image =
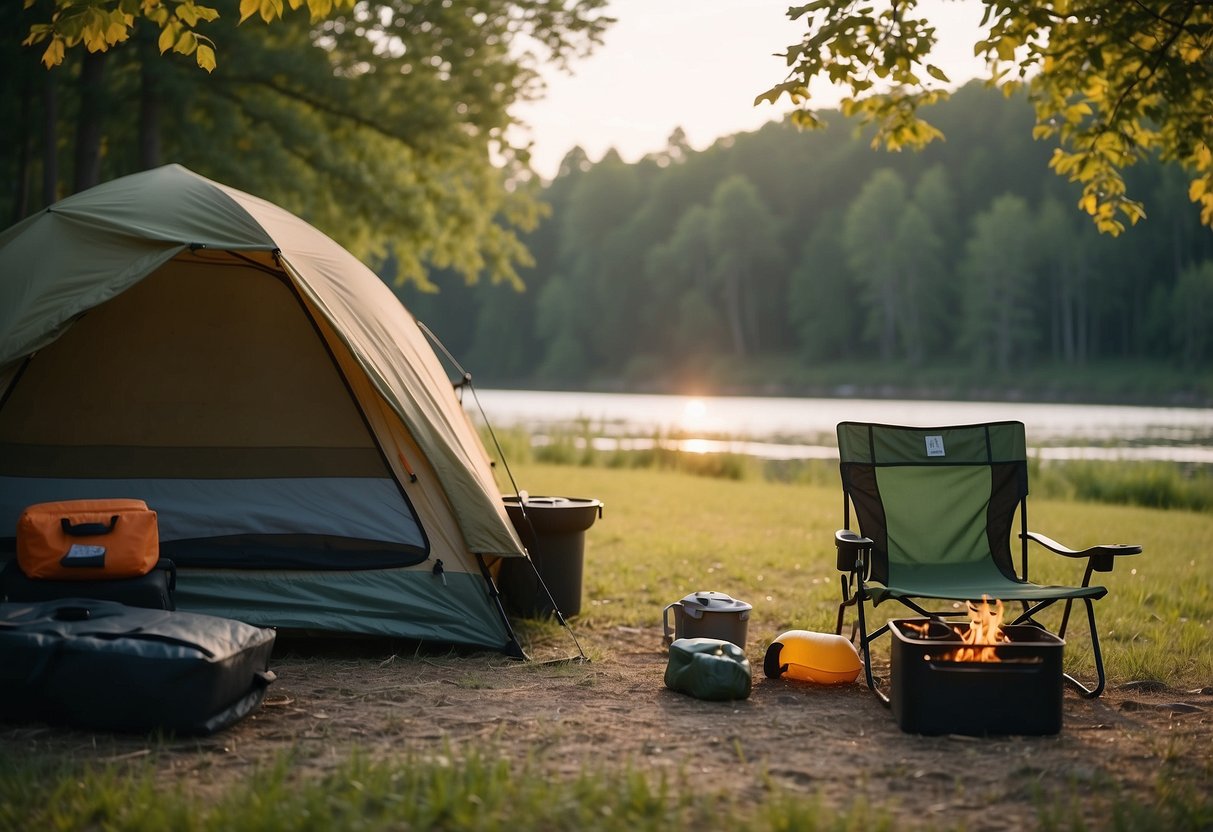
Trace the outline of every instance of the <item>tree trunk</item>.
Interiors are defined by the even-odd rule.
[[[138,164],[141,171],[160,166],[161,158],[160,122],[161,118],[161,99],[157,68],[156,34],[153,27],[144,25],[140,30],[138,38],[138,55],[140,67],[140,101],[138,151]]]
[[[1077,347],[1077,366],[1086,366],[1090,353],[1090,309],[1090,298],[1087,263],[1078,263],[1077,283],[1075,287],[1074,317],[1075,321],[1075,343]]]
[[[1007,298],[1001,297],[996,311],[996,365],[998,370],[1005,375],[1011,366],[1011,351],[1012,337],[1010,316],[1011,304]],[[999,297],[1005,293],[997,292]]]
[[[747,350],[757,353],[764,347],[763,330],[759,323],[760,304],[760,289],[756,288],[754,278],[747,267],[745,274],[741,278],[738,294],[739,303],[742,304],[745,340]]]
[[[911,366],[921,366],[925,357],[924,334],[920,308],[923,302],[920,292],[917,268],[912,266],[903,270],[904,307],[901,325],[901,334],[905,356]]]
[[[891,361],[894,356],[897,337],[897,296],[889,281],[882,289],[882,304],[883,318],[880,339],[880,353],[882,361]]]
[[[57,71],[48,71],[44,73],[43,95],[43,157],[42,205],[48,206],[57,201],[59,176],[58,153],[58,108]]]
[[[1066,263],[1063,274],[1063,289],[1061,307],[1061,321],[1062,327],[1060,335],[1062,346],[1062,358],[1065,366],[1074,366],[1078,359],[1078,352],[1076,342],[1076,318],[1078,313],[1075,295],[1075,266]]]
[[[27,69],[22,72],[20,96],[20,113],[17,128],[18,153],[15,176],[11,223],[16,223],[28,214],[30,198],[30,171],[33,137],[31,129],[31,117],[33,102],[33,74]]]
[[[745,357],[747,353],[742,316],[740,293],[740,282],[736,275],[730,274],[725,281],[725,293],[726,297],[725,306],[733,342],[734,352],[738,357]]]
[[[83,51],[80,74],[78,81],[79,99],[79,110],[77,124],[73,192],[84,191],[100,182],[100,168],[101,120],[103,109],[101,98],[105,52],[92,53]]]

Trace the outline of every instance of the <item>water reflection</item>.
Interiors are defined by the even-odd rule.
[[[1213,409],[1054,404],[736,397],[701,397],[533,391],[479,390],[480,402],[495,427],[524,427],[543,443],[545,433],[588,435],[597,450],[647,450],[659,445],[694,453],[733,453],[775,460],[836,459],[835,425],[846,420],[929,426],[1012,420],[1024,421],[1033,454],[1044,460],[1164,460],[1213,465]]]

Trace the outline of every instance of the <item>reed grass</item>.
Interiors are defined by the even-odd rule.
[[[1044,496],[1088,502],[1143,506],[1152,508],[1206,511],[1213,509],[1213,469],[1209,466],[1198,466],[1166,462],[1079,460],[1043,463],[1032,459],[1029,474],[1034,493]]]
[[[762,477],[762,462],[739,453],[698,453],[680,450],[679,441],[688,438],[677,433],[655,432],[647,436],[623,438],[618,447],[603,449],[596,447],[596,439],[604,433],[583,420],[577,427],[553,431],[537,436],[516,428],[491,432],[482,430],[482,437],[496,459],[503,459],[508,465],[535,463],[582,467],[602,467],[620,469],[649,469],[663,471],[679,471],[702,476],[738,480]]]
[[[489,448],[499,445],[494,454],[510,465],[535,463],[571,466],[674,471],[715,478],[829,485],[838,484],[838,461],[816,459],[798,460],[763,460],[738,453],[699,453],[681,449],[680,442],[688,437],[675,433],[658,432],[645,437],[633,437],[631,448],[625,438],[619,447],[603,450],[596,448],[596,440],[605,430],[584,420],[574,428],[551,431],[538,439],[518,428],[483,435]],[[1029,478],[1035,495],[1056,499],[1192,511],[1213,511],[1213,466],[1156,461],[1081,460],[1043,461],[1033,454],[1029,461]]]

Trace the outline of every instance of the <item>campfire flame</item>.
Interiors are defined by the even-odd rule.
[[[1004,606],[1001,600],[995,598],[993,606],[984,594],[980,603],[968,602],[969,624],[968,629],[960,634],[961,638],[968,647],[958,648],[941,657],[945,660],[965,662],[1001,662],[993,645],[1009,641],[1002,628]]]
[[[931,638],[931,627],[932,621],[928,619],[918,622],[907,620],[900,623],[907,630],[922,638]]]

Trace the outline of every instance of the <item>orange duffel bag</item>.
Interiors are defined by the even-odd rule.
[[[100,580],[136,577],[147,574],[156,564],[159,558],[157,515],[140,499],[99,499],[42,503],[27,507],[19,518],[16,538],[18,566],[27,577],[60,580]]]

